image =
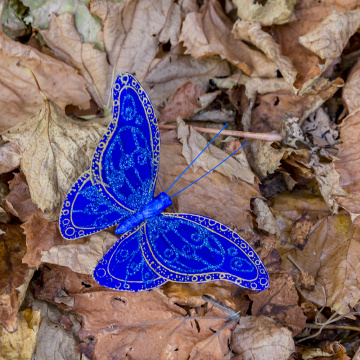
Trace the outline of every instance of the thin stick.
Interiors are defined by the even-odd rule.
[[[342,329],[347,330],[356,331],[360,332],[360,327],[352,326],[334,325],[329,325],[331,324],[325,325],[307,324],[306,323],[306,327],[312,329]]]
[[[21,67],[25,69],[31,74],[35,81],[39,92],[43,97],[46,102],[48,99],[47,97],[42,91],[36,77],[32,71],[33,70],[31,70],[26,66],[21,64],[19,60],[16,65],[19,67]]]
[[[238,131],[228,130],[224,130],[223,132],[222,130],[222,135],[238,137],[244,138],[248,138],[267,141],[281,141],[283,137],[279,134],[269,133],[257,133]],[[201,132],[213,134],[216,134],[220,131],[217,129],[206,128],[198,127],[194,127],[195,130]],[[176,130],[178,126],[172,125],[159,125],[159,129],[162,130]]]

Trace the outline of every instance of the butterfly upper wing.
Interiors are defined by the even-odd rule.
[[[145,237],[141,244],[142,250],[145,258],[152,270],[168,280],[176,282],[195,282],[199,283],[220,280],[226,280],[240,286],[255,290],[263,290],[269,286],[269,276],[262,262],[254,250],[238,235],[225,225],[206,217],[193,214],[170,214],[164,213],[147,220],[145,231]]]
[[[98,188],[115,206],[134,211],[140,210],[146,204],[152,200],[154,193],[159,166],[160,148],[160,137],[156,119],[150,99],[138,81],[129,73],[119,74],[112,88],[113,108],[113,119],[97,148],[92,161],[91,168],[93,182]]]
[[[143,240],[144,236],[144,223],[122,235],[109,251],[98,264],[94,272],[94,278],[100,285],[117,290],[138,292],[136,291],[148,290],[161,285],[168,281],[161,277],[151,270],[143,257],[140,244]]]
[[[62,236],[66,239],[70,240],[80,238],[110,227],[128,218],[133,213],[123,208],[118,208],[114,207],[110,200],[104,197],[92,183],[90,170],[88,168],[78,179],[74,185],[69,191],[64,202],[59,218],[59,228]]]

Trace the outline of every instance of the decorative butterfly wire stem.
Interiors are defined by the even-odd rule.
[[[196,180],[181,190],[170,197],[171,198],[172,198],[180,193],[189,187],[197,182],[204,177],[210,173],[218,167],[233,155],[244,146],[248,143],[246,141],[242,146],[237,149],[231,154],[223,160],[217,165],[206,173]]]
[[[228,124],[227,122],[225,125],[216,135],[208,144],[195,158],[188,166],[177,178],[170,186],[166,191],[167,194],[168,192],[173,186],[181,177],[190,167],[199,157],[211,144],[226,127]]]

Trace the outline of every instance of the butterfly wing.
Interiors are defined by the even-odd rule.
[[[74,185],[69,191],[64,202],[59,218],[59,228],[62,236],[66,239],[71,240],[87,236],[91,234],[115,225],[128,218],[132,213],[124,208],[114,207],[109,199],[103,196],[92,183],[90,170],[88,168],[78,179]]]
[[[109,251],[98,264],[94,272],[94,278],[100,285],[117,290],[124,291],[131,291],[135,292],[144,290],[148,290],[161,285],[168,281],[152,271],[143,257],[140,244],[143,240],[144,236],[144,223],[122,235]]]
[[[269,285],[269,276],[257,253],[238,235],[227,226],[207,217],[193,214],[168,214],[164,213],[147,220],[145,231],[145,238],[141,245],[145,259],[153,271],[170,281],[179,282],[195,282],[200,283],[221,280],[226,280],[240,286],[255,290],[265,290]]]
[[[150,202],[153,198],[159,166],[160,148],[160,137],[157,122],[151,102],[145,91],[137,80],[129,72],[118,75],[112,89],[113,109],[113,119],[97,148],[92,161],[91,168],[93,182],[104,195],[117,207],[123,207],[131,211],[138,211],[146,204]]]

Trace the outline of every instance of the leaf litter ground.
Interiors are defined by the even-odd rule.
[[[360,7],[355,1],[297,1],[293,0],[253,1],[140,0],[117,2],[98,0],[88,2],[76,1],[59,6],[57,1],[8,0],[1,3],[0,60],[0,127],[2,138],[0,145],[0,272],[0,358],[5,359],[257,359],[359,359],[360,263],[359,143],[360,135],[359,45]],[[98,141],[110,120],[110,88],[115,75],[123,70],[133,73],[145,87],[153,103],[160,123],[177,125],[177,130],[163,131],[158,191],[170,185],[212,137],[208,134],[196,132],[192,126],[220,129],[226,121],[232,130],[282,133],[282,142],[248,141],[248,145],[214,172],[174,199],[174,212],[192,212],[209,216],[230,226],[255,248],[270,273],[271,287],[258,294],[225,282],[202,284],[166,284],[158,289],[138,294],[117,292],[99,286],[91,276],[94,266],[117,240],[112,229],[69,243],[61,237],[57,225],[59,210],[68,189],[88,166]],[[242,144],[237,137],[220,137],[175,186],[177,191],[197,179]],[[30,74],[16,65],[19,61],[34,72],[47,99],[43,101]]]

